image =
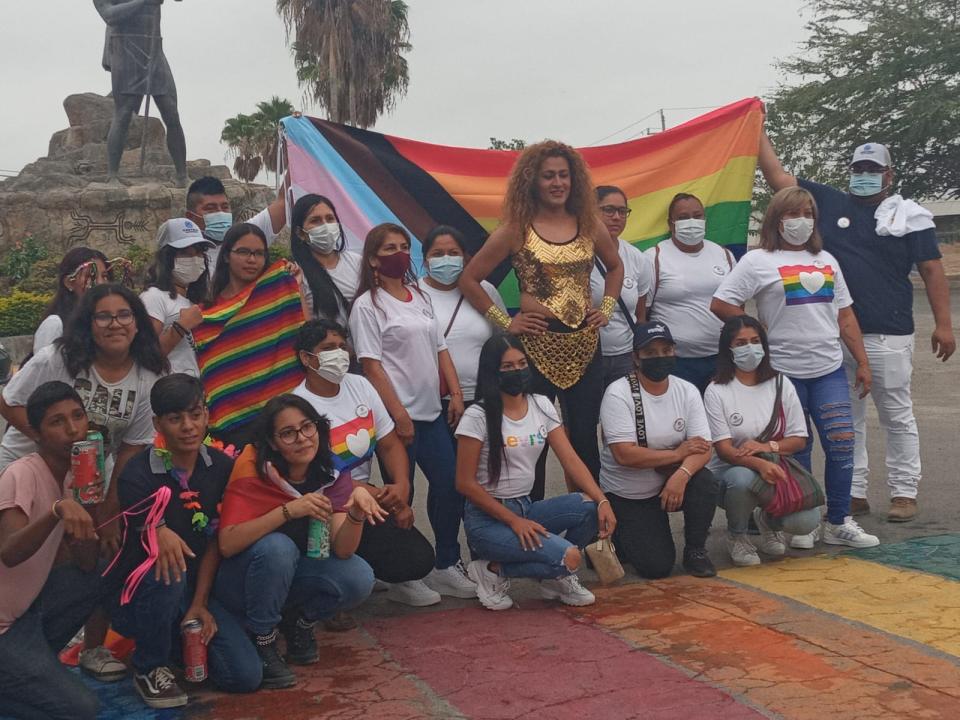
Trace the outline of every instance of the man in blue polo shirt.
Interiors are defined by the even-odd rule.
[[[946,361],[957,348],[951,325],[949,290],[930,213],[915,203],[891,192],[894,176],[890,154],[884,145],[869,142],[856,148],[850,164],[849,192],[792,176],[784,170],[765,132],[760,141],[759,166],[773,191],[798,184],[814,196],[818,209],[818,228],[824,240],[824,247],[838,259],[854,301],[854,311],[861,327],[873,377],[872,395],[886,439],[887,478],[892,500],[886,519],[895,522],[911,521],[917,513],[917,493],[921,470],[918,432],[910,392],[914,339],[912,271],[915,265],[923,281],[936,324],[931,340],[932,348],[939,360]],[[867,514],[870,510],[866,497],[868,467],[865,421],[865,401],[851,394],[856,437],[851,509],[853,515]],[[852,360],[848,357],[845,365],[851,378]]]

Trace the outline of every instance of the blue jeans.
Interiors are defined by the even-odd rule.
[[[344,560],[334,556],[324,559],[313,559],[302,555],[293,540],[280,532],[271,532],[240,553],[221,562],[214,588],[214,595],[229,611],[239,616],[248,631],[257,635],[267,635],[279,624],[285,608],[299,608],[307,621],[330,618],[337,612],[355,607],[368,597],[373,589],[374,575],[369,565],[356,554]]]
[[[742,466],[731,466],[727,470],[715,473],[720,480],[718,503],[726,512],[728,531],[733,534],[746,534],[750,517],[753,511],[758,505],[758,499],[752,488],[757,475],[753,470]],[[820,522],[821,512],[819,508],[813,508],[777,518],[765,513],[764,520],[771,529],[785,532],[792,535],[805,535],[816,529]]]
[[[702,396],[716,371],[717,354],[713,356],[693,358],[677,357],[675,368],[671,374],[685,380],[696,386]]]
[[[501,563],[501,576],[551,579],[572,574],[562,560],[570,547],[583,548],[597,536],[597,504],[577,492],[540,501],[532,501],[529,496],[501,501],[506,508],[515,514],[539,523],[551,533],[548,537],[540,537],[543,547],[530,550],[523,549],[516,534],[506,525],[468,502],[464,514],[464,524],[469,546],[479,559]],[[565,531],[566,537],[559,537]]]
[[[166,583],[156,580],[152,569],[143,579],[130,603],[117,609],[112,619],[114,628],[124,636],[134,638],[136,645],[132,658],[133,666],[138,673],[145,674],[158,667],[169,665],[173,650],[180,656],[180,623],[193,598],[193,587],[185,581]],[[216,600],[210,597],[207,606],[217,625],[217,631],[207,647],[210,677],[219,689],[228,692],[253,692],[259,687],[262,679],[262,664],[254,647],[239,621]]]
[[[854,436],[851,404],[846,376],[841,367],[831,373],[817,378],[805,379],[790,378],[796,390],[807,420],[808,440],[806,447],[794,456],[804,467],[811,471],[811,455],[813,440],[810,421],[816,426],[825,457],[824,481],[827,500],[827,519],[834,524],[842,524],[849,511],[853,472]]]
[[[60,663],[57,654],[81,627],[105,595],[106,585],[97,571],[86,573],[71,564],[53,568],[40,595],[28,611],[18,618],[0,637],[0,715],[41,720],[95,720],[99,711],[99,702],[95,694],[85,687],[77,675]]]

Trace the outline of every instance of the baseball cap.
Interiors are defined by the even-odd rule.
[[[192,221],[186,218],[172,218],[163,223],[159,229],[157,237],[157,250],[168,246],[179,249],[198,244],[202,244],[208,247],[213,247],[214,243],[206,239],[197,225]]]
[[[850,164],[852,165],[858,162],[871,162],[881,167],[890,167],[892,163],[890,154],[886,146],[878,143],[866,143],[857,147],[854,152]]]
[[[638,350],[655,340],[661,339],[666,341],[671,344],[676,344],[667,325],[661,322],[648,322],[637,325],[634,332],[634,350]]]

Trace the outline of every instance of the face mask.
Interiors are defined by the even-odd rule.
[[[410,253],[401,251],[388,256],[378,256],[379,263],[378,272],[385,277],[396,279],[401,279],[407,274],[410,268],[411,260]]]
[[[859,174],[851,173],[849,187],[850,194],[860,197],[867,197],[875,195],[881,192],[884,188],[883,182],[884,180],[883,173],[869,173]]]
[[[451,285],[456,283],[462,272],[463,268],[463,256],[443,256],[428,259],[428,274],[436,281],[444,285]]]
[[[531,372],[529,368],[516,369],[518,370],[499,371],[499,386],[501,391],[512,396],[517,396],[527,392],[531,379]]]
[[[642,358],[640,361],[640,372],[646,377],[652,381],[659,382],[667,378],[674,369],[676,360],[675,356],[661,356],[663,357]]]
[[[204,235],[215,242],[221,243],[226,232],[233,225],[233,218],[232,213],[226,212],[216,212],[203,215],[204,227]]]
[[[349,368],[350,362],[350,358],[349,353],[345,350],[339,348],[315,353],[305,353],[318,359],[318,368],[311,368],[318,376],[335,384],[339,385]]]
[[[677,240],[684,245],[689,246],[695,246],[701,243],[705,237],[705,219],[700,219],[692,218],[677,220],[674,224],[674,234]]]
[[[762,345],[758,343],[752,343],[742,346],[731,347],[734,365],[739,369],[746,372],[751,372],[757,368],[765,356],[765,352]]]
[[[174,264],[172,272],[172,278],[175,284],[184,287],[188,286],[201,277],[206,270],[206,265],[203,257],[179,257],[174,259]]]
[[[314,250],[322,254],[326,255],[335,251],[341,237],[340,226],[336,223],[329,223],[312,228],[307,231],[309,245]]]
[[[813,219],[805,218],[791,218],[782,220],[783,228],[781,234],[784,240],[791,245],[797,247],[803,246],[811,237],[814,227],[814,223]]]

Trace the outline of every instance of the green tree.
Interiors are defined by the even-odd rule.
[[[239,114],[227,120],[221,135],[221,141],[228,146],[228,155],[234,159],[233,169],[236,175],[245,182],[251,182],[256,178],[263,166],[263,161],[261,154],[264,130],[262,121],[253,115]]]
[[[260,125],[259,152],[265,171],[274,171],[277,165],[277,155],[279,147],[278,131],[281,119],[293,114],[295,110],[290,101],[274,96],[268,101],[259,102],[254,116]]]
[[[858,144],[869,141],[885,143],[891,150],[901,192],[920,198],[960,197],[960,0],[811,0],[812,19],[806,25],[810,35],[798,55],[778,62],[779,69],[800,82],[779,86],[768,105],[767,130],[784,164],[795,174],[846,187],[849,157]]]
[[[514,138],[508,141],[494,137],[490,137],[490,142],[489,149],[498,150],[509,150],[518,151],[523,150],[526,146],[526,142],[521,139]]]
[[[392,110],[397,100],[405,94],[409,84],[408,64],[403,54],[410,50],[407,4],[401,0],[277,0],[277,8],[293,41],[294,59],[300,84],[304,87],[308,96],[326,110],[329,120],[365,128],[372,126],[383,112]]]

